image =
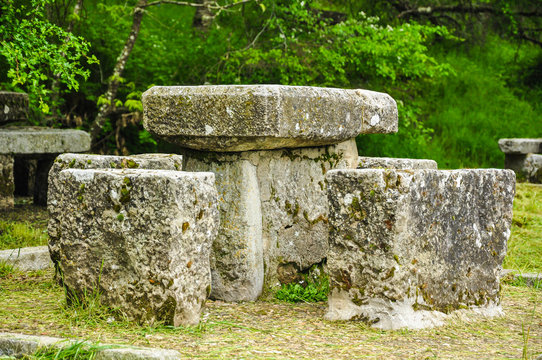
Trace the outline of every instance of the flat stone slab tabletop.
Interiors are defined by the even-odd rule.
[[[506,154],[519,154],[538,153],[542,153],[542,138],[505,138],[498,141],[499,146],[502,152]]]
[[[55,129],[31,127],[27,128],[4,128],[0,129],[0,154],[16,154],[21,155],[44,154],[56,154],[68,152],[82,152],[90,150],[90,138],[89,134],[81,130],[65,129]]]
[[[144,112],[144,126],[150,133],[182,147],[210,151],[234,151],[261,150],[283,148],[294,148],[335,144],[355,137],[361,133],[389,133],[397,131],[397,106],[392,97],[387,94],[364,90],[352,90],[298,86],[266,85],[213,85],[209,86],[189,86],[153,87],[145,92],[142,97]]]

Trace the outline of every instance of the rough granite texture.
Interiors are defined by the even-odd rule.
[[[533,183],[537,183],[542,184],[542,154],[530,154],[526,156],[522,171],[527,181]]]
[[[359,156],[358,159],[358,169],[369,169],[373,168],[390,169],[437,169],[438,167],[436,161],[432,160],[424,159],[394,158],[380,157],[367,157]]]
[[[221,218],[221,227],[214,243],[211,263],[213,278],[212,298],[228,301],[254,300],[262,293],[262,286],[275,287],[280,281],[289,282],[281,273],[291,270],[302,271],[320,262],[326,257],[328,233],[328,210],[324,175],[331,168],[355,168],[357,164],[357,151],[354,139],[334,146],[329,146],[287,150],[256,151],[236,153],[216,153],[185,150],[183,168],[188,171],[210,171],[215,172]]]
[[[190,173],[173,171],[132,169],[118,170],[89,170],[69,169],[60,172],[53,180],[57,193],[49,204],[50,219],[58,224],[59,265],[70,300],[75,296],[84,301],[84,293],[100,290],[102,302],[125,313],[127,318],[150,324],[160,321],[176,326],[183,325],[196,325],[199,321],[201,309],[210,291],[211,282],[209,258],[212,242],[218,230],[219,218],[213,173]]]
[[[389,95],[365,90],[351,90],[297,86],[269,85],[214,85],[210,86],[183,86],[153,87],[145,92],[142,97],[144,112],[144,126],[152,134],[183,147],[201,150],[222,151],[239,151],[304,147],[334,144],[354,138],[361,133],[388,133],[397,131],[397,105]]]
[[[39,246],[35,247],[30,247],[14,249],[2,250],[0,252],[0,262],[5,262],[13,265],[23,271],[30,271],[43,270],[52,267],[52,264],[47,246]]]
[[[68,129],[56,129],[31,127],[27,128],[21,127],[0,128],[0,154],[34,155],[39,154],[58,154],[68,152],[83,152],[90,150],[90,135],[84,131]]]
[[[14,184],[13,171],[14,157],[7,155],[0,155],[0,209],[6,209],[14,207]]]
[[[435,170],[376,170],[337,170],[328,172],[327,177],[330,208],[330,247],[328,255],[328,265],[330,280],[329,308],[326,318],[332,320],[362,320],[382,329],[419,328],[440,324],[445,314],[457,309],[475,308],[487,315],[499,314],[499,279],[510,233],[513,197],[515,192],[515,177],[513,171],[492,169],[443,171]]]
[[[177,171],[182,169],[182,156],[173,154],[144,154],[129,156],[114,156],[104,155],[82,154],[65,153],[60,155],[55,159],[54,163],[49,172],[49,187],[48,192],[49,204],[49,208],[54,207],[53,203],[57,203],[55,199],[60,189],[56,188],[59,183],[55,179],[62,170],[74,168],[75,169],[144,169],[167,170],[173,170]],[[49,248],[52,260],[56,268],[59,260],[59,251],[58,247],[59,233],[59,224],[58,219],[51,218],[48,224]]]
[[[67,339],[45,336],[41,336],[7,333],[0,333],[0,358],[3,356],[11,356],[14,358],[20,358],[33,355],[39,348],[50,348],[59,349],[67,347],[82,341],[79,340]],[[177,360],[182,358],[178,351],[155,348],[149,348],[135,347],[123,345],[115,345],[99,344],[102,348],[98,349],[95,355],[94,359],[99,360],[137,360],[142,359],[165,360]],[[96,345],[86,341],[85,344],[92,345]]]
[[[500,139],[498,142],[500,148],[503,153],[507,154],[519,154],[538,153],[542,153],[542,138],[537,139],[521,138],[512,138],[508,139]]]
[[[10,122],[23,121],[27,120],[28,107],[29,99],[27,93],[20,93],[0,91],[0,124],[2,124]]]

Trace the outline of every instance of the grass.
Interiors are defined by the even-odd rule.
[[[81,341],[77,341],[70,345],[61,348],[49,347],[40,348],[33,354],[29,356],[24,356],[23,359],[34,360],[59,360],[63,359],[76,360],[91,360],[95,358],[98,351],[107,347],[100,346]]]
[[[521,358],[524,351],[529,359],[542,352],[542,312],[539,306],[535,308],[542,294],[541,290],[503,284],[503,307],[506,313],[506,317],[478,320],[458,318],[443,327],[418,331],[378,331],[358,322],[329,322],[322,319],[326,309],[326,303],[299,303],[295,304],[272,301],[263,301],[235,304],[209,300],[200,325],[195,327],[139,326],[125,321],[102,317],[91,319],[85,316],[76,319],[73,311],[78,309],[66,307],[64,290],[52,281],[52,271],[43,272],[17,273],[0,280],[0,331],[4,331],[72,338],[82,338],[94,342],[177,349],[186,358],[204,359],[223,358],[288,359],[373,358],[402,359],[492,359]]]
[[[43,230],[35,228],[31,225],[24,223],[8,221],[0,221],[0,249],[14,249],[24,247],[47,245],[48,239],[46,232]]]
[[[516,269],[522,272],[542,272],[542,185],[523,183],[518,183],[516,187],[517,192],[514,201],[514,212],[510,238],[508,244],[508,252],[504,262],[504,268]]]

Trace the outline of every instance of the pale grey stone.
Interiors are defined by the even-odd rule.
[[[145,92],[142,97],[144,112],[144,126],[152,134],[184,147],[202,150],[221,151],[241,151],[286,148],[294,148],[335,144],[355,137],[361,133],[388,133],[397,131],[397,105],[389,95],[365,90],[352,90],[298,86],[268,85],[213,85],[211,86],[186,86],[154,87]]]
[[[28,107],[29,99],[27,93],[18,93],[12,92],[0,91],[0,124],[11,122],[22,121],[27,120]]]
[[[30,271],[43,270],[52,267],[52,264],[47,246],[38,246],[36,247],[30,247],[4,250],[0,251],[0,261],[12,264],[19,269],[23,271]]]
[[[327,173],[330,214],[330,248],[328,254],[328,265],[330,280],[329,308],[326,318],[333,320],[360,319],[380,328],[391,329],[404,327],[419,328],[440,324],[446,318],[444,314],[457,309],[470,308],[486,315],[500,315],[499,280],[512,218],[512,205],[515,189],[515,177],[511,170],[484,169],[443,171],[433,170],[334,170]]]
[[[360,156],[358,159],[358,169],[368,169],[372,168],[391,169],[437,169],[438,167],[436,161],[427,159],[419,159],[399,158],[377,157],[370,157]]]
[[[13,156],[7,155],[0,155],[0,210],[12,208],[14,205],[14,187],[13,168],[14,160]]]
[[[144,169],[167,170],[180,171],[182,168],[182,156],[173,154],[144,154],[128,156],[115,156],[105,155],[83,154],[66,153],[60,155],[55,159],[54,163],[49,172],[48,189],[48,205],[49,209],[55,208],[61,205],[57,200],[58,188],[59,183],[55,180],[60,171],[73,168],[76,169]],[[59,219],[50,218],[48,225],[49,243],[50,256],[58,270],[59,252],[58,246],[59,234]],[[53,211],[62,211],[62,209],[56,209]]]
[[[133,169],[115,170],[69,169],[61,171],[54,179],[57,192],[54,199],[57,203],[49,207],[50,218],[58,224],[59,265],[69,298],[77,297],[84,302],[84,293],[100,290],[102,303],[118,309],[126,314],[128,318],[144,323],[164,322],[175,326],[198,324],[201,309],[210,291],[211,280],[209,258],[212,242],[217,232],[219,222],[214,173],[190,173],[175,171]]]
[[[537,139],[521,138],[512,138],[508,139],[500,139],[498,142],[500,148],[503,153],[507,154],[519,154],[538,153],[542,153],[542,138]]]
[[[21,127],[0,128],[0,154],[34,155],[43,154],[58,154],[68,152],[83,152],[90,150],[90,135],[84,131],[68,129],[56,129],[29,127],[27,128]]]
[[[13,356],[16,358],[33,355],[39,348],[49,348],[60,349],[68,347],[81,341],[70,339],[65,339],[53,337],[30,335],[7,333],[0,333],[0,356]],[[155,348],[149,348],[119,345],[95,344],[101,346],[96,352],[94,359],[109,360],[156,359],[157,360],[176,360],[181,359],[181,355],[178,351]],[[84,342],[84,345],[94,345],[90,342]]]
[[[328,228],[328,210],[325,185],[325,173],[331,168],[355,168],[357,164],[357,150],[354,139],[337,145],[311,148],[225,153],[202,152],[185,150],[183,168],[188,171],[210,171],[215,172],[221,217],[221,226],[214,244],[211,264],[213,277],[213,298],[229,301],[255,300],[262,293],[262,284],[273,288],[280,281],[287,282],[280,278],[281,267],[289,267],[296,271],[305,270],[325,259],[327,250]]]
[[[530,154],[526,156],[522,171],[526,179],[526,180],[532,183],[537,183],[542,184],[542,154]]]

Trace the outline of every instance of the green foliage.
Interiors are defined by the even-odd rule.
[[[279,300],[292,303],[301,302],[320,302],[327,301],[327,297],[329,290],[329,278],[321,269],[316,266],[307,274],[304,274],[302,280],[292,283],[282,285],[275,293],[275,298]]]
[[[16,271],[15,267],[11,264],[4,261],[0,261],[0,279],[5,278],[15,273]]]
[[[30,0],[26,1],[2,0],[0,4],[2,15],[0,19],[0,54],[8,64],[7,79],[12,82],[8,85],[14,89],[22,89],[29,93],[32,105],[38,106],[43,113],[49,113],[52,93],[51,81],[54,77],[69,90],[77,91],[79,87],[79,79],[88,79],[89,71],[85,69],[85,64],[98,63],[97,58],[89,54],[89,43],[56,25],[50,22],[46,17],[46,6],[54,0]]]
[[[24,356],[23,359],[42,360],[55,360],[59,359],[74,360],[91,360],[95,358],[98,351],[109,348],[111,346],[100,346],[87,343],[83,341],[77,341],[70,345],[61,348],[49,347],[38,348],[38,350],[33,354],[29,356]]]
[[[0,221],[0,249],[15,249],[25,247],[46,245],[48,240],[47,234],[43,231],[38,230],[29,225],[22,223],[7,221]]]

